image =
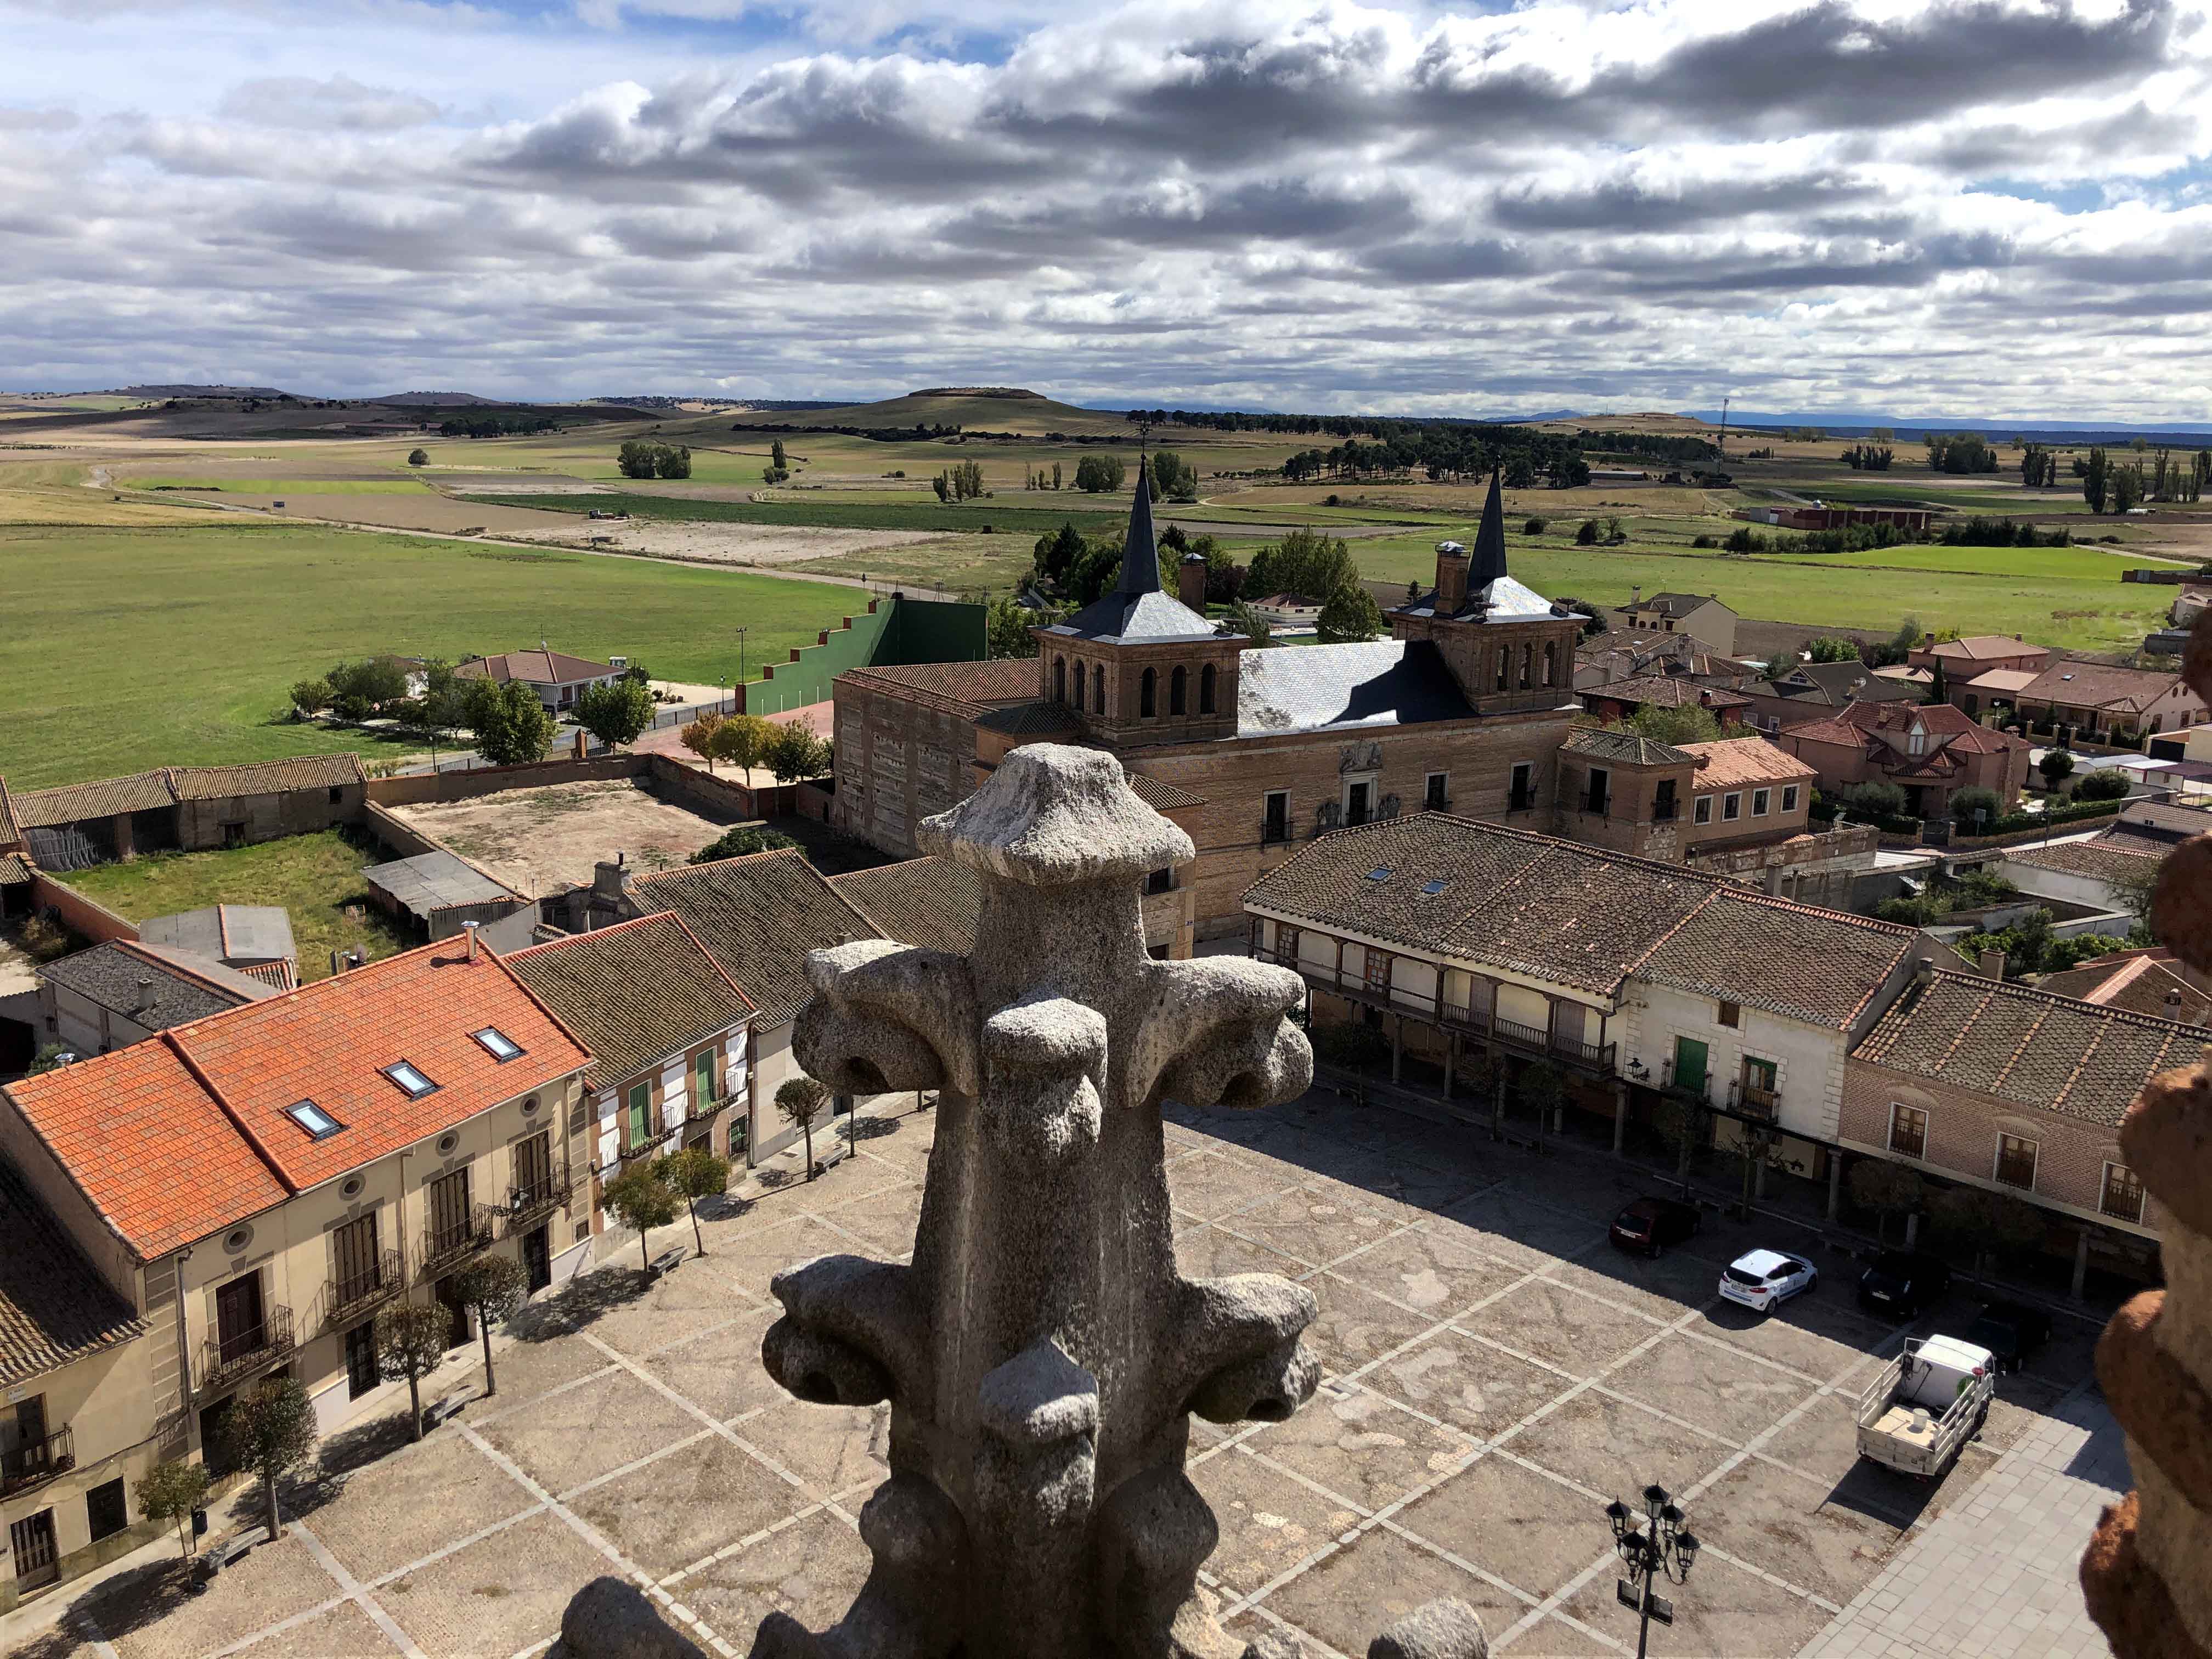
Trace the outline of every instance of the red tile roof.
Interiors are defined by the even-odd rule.
[[[1697,790],[1802,781],[1816,775],[1814,769],[1762,738],[1748,737],[1741,738],[1687,744],[1680,746],[1701,763],[1691,782]]]
[[[498,683],[518,680],[531,684],[556,684],[610,677],[617,672],[612,665],[549,650],[525,650],[471,659],[457,665],[453,672],[458,678],[488,678]]]
[[[8,1085],[3,1093],[127,1245],[143,1260],[218,1231],[300,1191],[399,1150],[512,1098],[585,1069],[590,1054],[495,955],[447,940],[163,1032],[156,1039]],[[308,1098],[343,1127],[321,1141],[311,1139],[285,1109]],[[438,1086],[413,1100],[380,1070],[405,1059]],[[471,1034],[495,1025],[526,1051],[502,1066]]]
[[[1785,734],[1792,738],[1866,748],[1870,751],[1878,741],[1876,733],[1905,733],[1917,723],[1939,741],[1934,752],[1948,750],[1954,753],[1996,753],[2005,750],[2029,747],[2021,738],[1984,726],[1952,705],[1858,701],[1851,702],[1828,718],[1785,728]],[[1887,744],[1880,745],[1901,759],[1911,758]]]
[[[2140,713],[2180,685],[2179,676],[2175,672],[2135,669],[2063,659],[2051,663],[2033,681],[2017,693],[2021,702],[2045,702],[2069,707]]]
[[[2012,635],[1979,635],[1939,642],[1930,648],[1930,654],[1950,660],[1968,662],[1997,660],[2027,655],[2047,654],[2050,648],[2026,642]]]

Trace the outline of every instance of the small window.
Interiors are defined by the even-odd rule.
[[[1425,796],[1425,810],[1443,811],[1448,805],[1447,789],[1448,774],[1441,772],[1433,772],[1426,775]]]
[[[1796,785],[1784,786],[1782,793],[1781,811],[1785,814],[1794,812],[1798,805],[1799,787]]]
[[[2101,1214],[2138,1225],[2143,1219],[2144,1187],[2133,1170],[2124,1164],[2107,1163],[2104,1166],[2104,1176],[2100,1205]]]
[[[421,1098],[438,1087],[410,1062],[402,1060],[383,1069],[383,1073],[412,1098]]]
[[[288,1115],[314,1139],[318,1140],[335,1135],[343,1127],[311,1100],[301,1100],[287,1108]]]
[[[1752,800],[1752,815],[1755,817],[1769,815],[1771,802],[1771,790],[1762,788],[1753,791]]]
[[[1925,1158],[1929,1117],[1926,1111],[1900,1104],[1893,1104],[1889,1138],[1889,1150],[1902,1156],[1916,1158]]]
[[[1702,794],[1695,799],[1694,821],[1698,825],[1709,825],[1712,820],[1713,796]]]
[[[1741,817],[1742,799],[1741,793],[1731,793],[1723,797],[1723,817],[1724,821],[1736,821]]]
[[[534,1116],[539,1109],[539,1101],[538,1097],[532,1096],[525,1099],[521,1107],[521,1113],[526,1118]]]
[[[1367,873],[1367,879],[1379,884],[1387,881],[1393,872],[1391,866],[1376,866]]]
[[[1164,894],[1173,890],[1173,872],[1170,866],[1154,870],[1147,873],[1145,889],[1146,895]]]
[[[2039,1143],[2033,1139],[2000,1133],[1993,1177],[2001,1183],[2026,1190],[2033,1190]]]
[[[358,1198],[364,1189],[365,1184],[363,1176],[356,1175],[346,1178],[340,1188],[342,1197],[349,1200]]]
[[[227,1252],[233,1254],[242,1252],[251,1245],[254,1237],[254,1231],[251,1225],[240,1225],[232,1230],[224,1238],[223,1246]]]
[[[1527,811],[1534,805],[1533,776],[1533,763],[1522,762],[1514,763],[1511,770],[1508,811]]]
[[[518,1043],[495,1027],[486,1027],[472,1033],[474,1039],[499,1061],[503,1063],[522,1055],[525,1051]]]
[[[343,788],[338,786],[331,786],[328,790],[328,803],[334,805],[343,804]]]
[[[85,1496],[90,1540],[95,1542],[124,1531],[128,1525],[125,1480],[119,1477],[89,1490]]]
[[[1213,664],[1208,663],[1202,666],[1200,678],[1200,702],[1199,712],[1204,715],[1216,713],[1217,690],[1217,670]]]
[[[440,1137],[436,1144],[436,1152],[441,1156],[449,1156],[457,1149],[459,1143],[459,1133],[450,1132]]]
[[[1717,1022],[1722,1027],[1741,1029],[1741,1005],[1735,1001],[1721,1000],[1717,1004]]]

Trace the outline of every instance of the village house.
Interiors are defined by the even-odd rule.
[[[1254,887],[1247,897],[1249,952],[1301,973],[1315,1022],[1364,1021],[1389,1036],[1395,1077],[1417,1061],[1450,1100],[1479,1051],[1518,1065],[1543,1059],[1566,1075],[1571,1105],[1609,1115],[1617,1152],[1632,1116],[1649,1118],[1667,1090],[1687,1093],[1717,1114],[1716,1144],[1730,1146],[1747,1127],[1778,1134],[1775,1158],[1837,1193],[1829,1149],[1836,1146],[1847,1051],[1907,981],[1923,937],[1915,929],[1771,897],[1692,870],[1451,815],[1425,814],[1320,838]]]
[[[2039,673],[2057,654],[2052,648],[2027,643],[2018,635],[1973,635],[1941,641],[1929,634],[1906,653],[1907,665],[1932,672],[1940,666],[1951,684],[1964,684],[1991,671],[2006,670]]]
[[[1849,1151],[1905,1164],[1952,1183],[2008,1194],[2039,1206],[2051,1217],[2054,1246],[2073,1246],[2075,1295],[2092,1264],[2142,1279],[2151,1272],[2156,1233],[2140,1180],[2120,1151],[2118,1131],[2129,1104],[2150,1077],[2196,1061],[2204,1043],[2202,1027],[2085,1001],[1988,977],[1933,968],[1932,960],[1851,1052],[1839,1136]]]
[[[2127,668],[2069,659],[2054,660],[2016,694],[2015,707],[2020,716],[2039,726],[2069,729],[2094,742],[2116,738],[2136,740],[2148,734],[2198,725],[2207,720],[2207,706],[2177,672]]]
[[[1776,744],[1813,769],[1823,792],[1832,797],[1855,784],[1891,782],[1904,790],[1906,813],[1925,818],[1948,818],[1951,799],[1959,790],[1970,787],[1992,790],[2004,811],[2016,804],[2029,769],[2030,744],[2017,737],[1981,726],[1948,704],[1853,702],[1829,719],[1783,727]]]
[[[1710,651],[1724,657],[1735,654],[1737,613],[1713,595],[1662,592],[1644,599],[1639,588],[1632,588],[1630,604],[1614,608],[1625,628],[1638,631],[1687,635]]]
[[[1721,685],[1685,677],[1662,674],[1647,674],[1599,685],[1580,692],[1583,707],[1603,721],[1613,722],[1631,720],[1645,708],[1666,709],[1700,708],[1711,713],[1723,728],[1744,726],[1751,700],[1744,694]]]
[[[488,680],[496,684],[520,683],[529,686],[547,709],[557,712],[572,708],[578,695],[590,687],[611,684],[625,672],[626,663],[602,663],[554,651],[542,645],[540,649],[510,652],[494,656],[466,658],[456,665],[453,672],[458,680]]]
[[[516,951],[501,959],[590,1051],[586,1141],[594,1182],[592,1215],[594,1232],[602,1229],[600,1188],[629,1160],[694,1146],[744,1163],[750,1135],[753,1097],[750,1027],[756,1010],[742,988],[722,970],[678,914],[664,911]]]
[[[1323,606],[1321,602],[1299,594],[1282,592],[1249,602],[1254,612],[1275,629],[1309,630],[1316,626]]]
[[[1601,634],[1585,636],[1576,645],[1574,688],[1578,693],[1616,681],[1650,676],[1698,676],[1707,683],[1733,687],[1745,676],[1730,659],[1716,656],[1690,635],[1642,632],[1626,629],[1613,629]]]
[[[146,853],[238,846],[327,830],[362,815],[368,780],[357,755],[347,753],[226,766],[161,769],[129,776],[13,794],[9,805],[17,836],[33,862],[49,871],[64,872]]]
[[[591,1258],[584,1076],[592,1057],[510,969],[471,939],[428,946],[184,1024],[113,1053],[16,1081],[0,1090],[0,1154],[149,1333],[135,1362],[158,1424],[157,1452],[226,1468],[221,1425],[237,1392],[283,1368],[306,1386],[325,1432],[392,1395],[375,1364],[373,1316],[393,1297],[428,1297],[448,1309],[453,1346],[471,1336],[450,1276],[479,1251],[513,1253],[534,1291],[567,1278]]]
[[[2203,975],[2181,963],[2172,951],[2160,945],[2119,951],[2077,964],[2074,969],[2041,975],[2034,982],[2037,988],[2091,1003],[2199,1026],[2212,1023],[2212,996],[2205,990]]]
[[[135,941],[116,939],[42,964],[37,970],[40,1042],[56,1045],[81,1059],[141,1042],[164,1030],[276,994],[283,989],[191,952]]]
[[[1781,676],[1746,681],[1736,688],[1747,701],[1743,717],[1746,723],[1771,737],[1789,726],[1829,719],[1854,702],[1890,702],[1917,704],[1923,700],[1922,691],[1909,683],[1883,677],[1856,659],[1839,663],[1799,663]]]

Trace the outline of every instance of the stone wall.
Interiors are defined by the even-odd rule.
[[[364,785],[347,782],[246,796],[179,801],[175,808],[179,846],[186,850],[205,850],[231,844],[234,827],[248,844],[319,831],[360,820],[365,803]]]
[[[947,700],[897,696],[848,681],[837,687],[836,743],[837,782],[830,819],[836,827],[883,850],[903,857],[915,856],[915,827],[921,818],[950,808],[973,789],[976,732],[974,722]]]

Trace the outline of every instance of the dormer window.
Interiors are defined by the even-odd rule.
[[[311,1099],[303,1099],[286,1108],[287,1115],[314,1140],[327,1139],[340,1132],[343,1126],[326,1113]]]
[[[1907,753],[1911,756],[1917,757],[1923,755],[1926,750],[1927,734],[1925,726],[1917,721],[1910,729],[1907,735]]]
[[[439,1087],[410,1062],[403,1060],[382,1069],[385,1075],[412,1099],[419,1099]]]

